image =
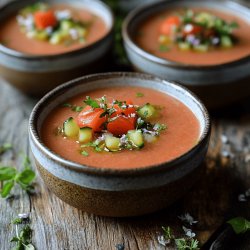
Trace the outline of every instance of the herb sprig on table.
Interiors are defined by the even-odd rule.
[[[11,242],[16,243],[15,250],[35,250],[35,248],[31,241],[32,235],[32,230],[30,226],[30,219],[28,214],[19,214],[17,218],[13,220],[12,224],[15,225],[16,230],[16,234],[11,240]]]
[[[6,198],[10,195],[12,190],[16,185],[20,187],[22,189],[29,193],[33,191],[34,189],[33,182],[35,178],[35,173],[31,168],[31,164],[29,159],[26,155],[25,157],[22,165],[24,170],[18,171],[15,167],[11,166],[0,166],[0,194],[2,198]]]
[[[182,226],[182,228],[185,234],[185,237],[182,237],[178,238],[173,235],[172,230],[169,226],[167,227],[162,227],[163,233],[163,235],[158,236],[158,241],[161,245],[166,246],[170,244],[174,244],[177,249],[178,250],[196,250],[200,249],[199,246],[199,241],[193,237],[197,235],[189,228],[184,227],[186,226]],[[198,222],[188,213],[185,214],[177,217],[185,224],[185,225],[191,227]]]

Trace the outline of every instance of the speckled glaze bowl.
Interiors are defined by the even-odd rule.
[[[198,177],[202,162],[207,151],[210,133],[210,123],[208,113],[202,103],[190,92],[186,89],[173,83],[148,75],[132,73],[107,73],[87,76],[71,81],[60,86],[50,92],[39,101],[32,111],[29,122],[29,133],[31,150],[34,156],[37,167],[46,185],[61,199],[67,203],[82,210],[99,215],[120,217],[127,216],[135,216],[153,212],[169,205],[175,201],[189,189]],[[61,156],[57,155],[44,145],[40,137],[41,129],[44,120],[49,113],[58,105],[72,97],[82,92],[88,91],[105,86],[129,86],[127,85],[145,87],[157,90],[171,95],[178,99],[191,109],[199,121],[201,129],[197,144],[186,153],[171,161],[157,165],[145,166],[145,168],[137,168],[121,170],[92,167],[86,165],[82,165],[65,159]]]
[[[102,2],[97,0],[46,0],[42,2],[47,2],[51,4],[63,3],[80,8],[85,8],[89,10],[102,18],[107,27],[107,32],[105,36],[99,40],[85,47],[72,51],[60,54],[43,56],[37,55],[31,55],[23,53],[10,49],[2,44],[0,44],[0,75],[13,85],[24,92],[31,95],[41,96],[59,84],[82,75],[101,71],[105,65],[113,44],[113,15],[109,7]],[[0,21],[1,23],[8,17],[15,14],[19,10],[24,7],[38,1],[30,0],[23,0],[21,1],[10,1],[0,9]]]
[[[140,7],[131,12],[126,18],[123,24],[122,34],[126,51],[129,59],[137,71],[153,74],[162,78],[179,82],[197,94],[205,103],[208,108],[215,108],[223,106],[243,98],[250,96],[250,55],[239,60],[224,64],[207,66],[196,66],[185,64],[175,62],[158,57],[145,51],[136,44],[134,40],[134,36],[140,24],[149,17],[166,9],[189,7],[206,7],[218,10],[230,12],[242,18],[250,23],[250,5],[227,0],[181,0],[177,1],[173,0],[162,1]]]

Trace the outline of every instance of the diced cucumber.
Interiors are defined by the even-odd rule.
[[[61,43],[64,39],[64,37],[61,33],[57,32],[58,33],[54,33],[50,39],[50,43],[53,44],[57,44]]]
[[[79,132],[79,128],[75,120],[71,117],[65,121],[63,125],[63,129],[64,133],[67,137],[74,137],[78,136]]]
[[[79,133],[78,141],[81,143],[87,143],[91,141],[92,141],[93,137],[93,133],[92,129],[88,127],[83,127],[85,128],[80,128]]]
[[[178,45],[179,49],[185,51],[187,51],[191,49],[191,47],[189,43],[185,42],[179,42]]]
[[[139,108],[138,113],[140,117],[146,120],[150,120],[150,119],[155,117],[157,116],[157,112],[155,108],[155,107],[148,103],[143,106]]]
[[[87,30],[85,28],[81,27],[76,27],[77,32],[79,37],[85,37],[87,34]]]
[[[195,18],[195,21],[198,23],[205,25],[209,27],[213,27],[214,25],[215,20],[214,16],[209,13],[205,12],[200,12],[202,13],[197,14]]]
[[[231,38],[228,36],[221,36],[221,46],[225,48],[231,48],[233,46],[233,42]]]
[[[74,23],[70,20],[62,20],[60,25],[60,29],[67,31],[69,31],[74,25]]]
[[[111,151],[118,151],[120,148],[120,139],[116,137],[112,136],[106,136],[105,140],[105,144],[107,148]]]
[[[155,135],[144,133],[143,136],[144,140],[149,143],[155,142],[155,141],[159,138]]]
[[[207,52],[208,50],[208,45],[202,44],[204,45],[201,44],[199,45],[197,45],[193,47],[195,51],[200,52]]]
[[[164,44],[169,44],[171,41],[169,37],[169,36],[164,35],[160,35],[159,40],[158,38],[159,43]]]
[[[127,137],[128,139],[133,145],[134,146],[138,148],[142,148],[144,146],[144,142],[143,135],[141,130],[131,130],[127,132]]]
[[[37,31],[34,37],[39,40],[47,40],[48,36],[47,32],[45,31]]]

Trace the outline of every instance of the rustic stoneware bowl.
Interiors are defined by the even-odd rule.
[[[107,32],[105,36],[99,40],[83,48],[68,52],[55,55],[43,56],[30,55],[10,49],[2,44],[0,44],[0,73],[8,82],[24,92],[33,95],[41,96],[59,84],[74,78],[89,73],[99,72],[103,67],[112,47],[113,39],[112,31],[113,29],[113,16],[110,8],[100,1],[96,0],[89,1],[87,0],[46,0],[42,2],[47,2],[53,4],[60,3],[60,4],[64,3],[81,8],[86,8],[102,18],[106,24],[107,28]],[[19,10],[24,7],[38,1],[30,0],[24,0],[20,1],[11,1],[0,9],[0,23],[8,17],[15,14]]]
[[[198,0],[182,0],[178,1],[172,0],[167,1],[162,1],[140,7],[131,12],[126,18],[123,24],[123,28],[122,33],[125,47],[128,57],[135,69],[141,72],[150,73],[165,79],[177,81],[190,89],[194,92],[204,101],[208,108],[216,108],[236,101],[242,98],[250,96],[250,55],[239,60],[224,64],[207,66],[195,66],[171,61],[157,57],[145,51],[136,44],[134,40],[134,36],[140,24],[149,17],[166,9],[178,7],[206,7],[223,11],[230,12],[244,19],[250,24],[250,11],[248,6],[236,2],[225,0],[206,0],[202,1]]]
[[[98,74],[82,77],[64,84],[51,91],[41,99],[32,111],[29,122],[29,133],[31,150],[35,158],[37,167],[45,183],[60,199],[73,206],[88,212],[100,215],[109,216],[134,216],[149,213],[163,208],[171,204],[188,190],[196,180],[206,153],[208,145],[210,133],[210,123],[208,113],[202,103],[190,92],[186,89],[173,83],[148,75],[132,73],[107,73],[105,74]],[[56,107],[63,102],[80,93],[103,87],[112,86],[129,86],[127,85],[144,87],[155,89],[173,96],[182,102],[191,109],[199,121],[201,130],[197,144],[189,151],[174,160],[157,165],[145,166],[145,168],[136,168],[127,170],[96,168],[80,164],[67,160],[53,152],[43,144],[40,135],[43,122],[47,115]]]

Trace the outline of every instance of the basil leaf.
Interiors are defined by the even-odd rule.
[[[85,101],[84,99],[84,103],[85,103],[93,108],[99,108],[100,107],[97,101],[92,99],[88,96],[87,96]]]
[[[9,182],[5,182],[1,191],[1,196],[2,198],[6,198],[10,193],[12,188],[13,188],[14,184],[14,181],[7,181]]]
[[[10,167],[4,166],[5,167],[0,167],[0,181],[10,180],[15,178],[17,171],[14,167]]]
[[[28,185],[34,180],[35,176],[35,172],[33,170],[29,169],[24,169],[17,177],[17,181],[21,182],[23,184]]]
[[[236,234],[243,233],[244,233],[248,230],[250,230],[250,221],[249,221],[242,217],[238,217],[234,218],[226,222],[229,223],[231,225]]]

